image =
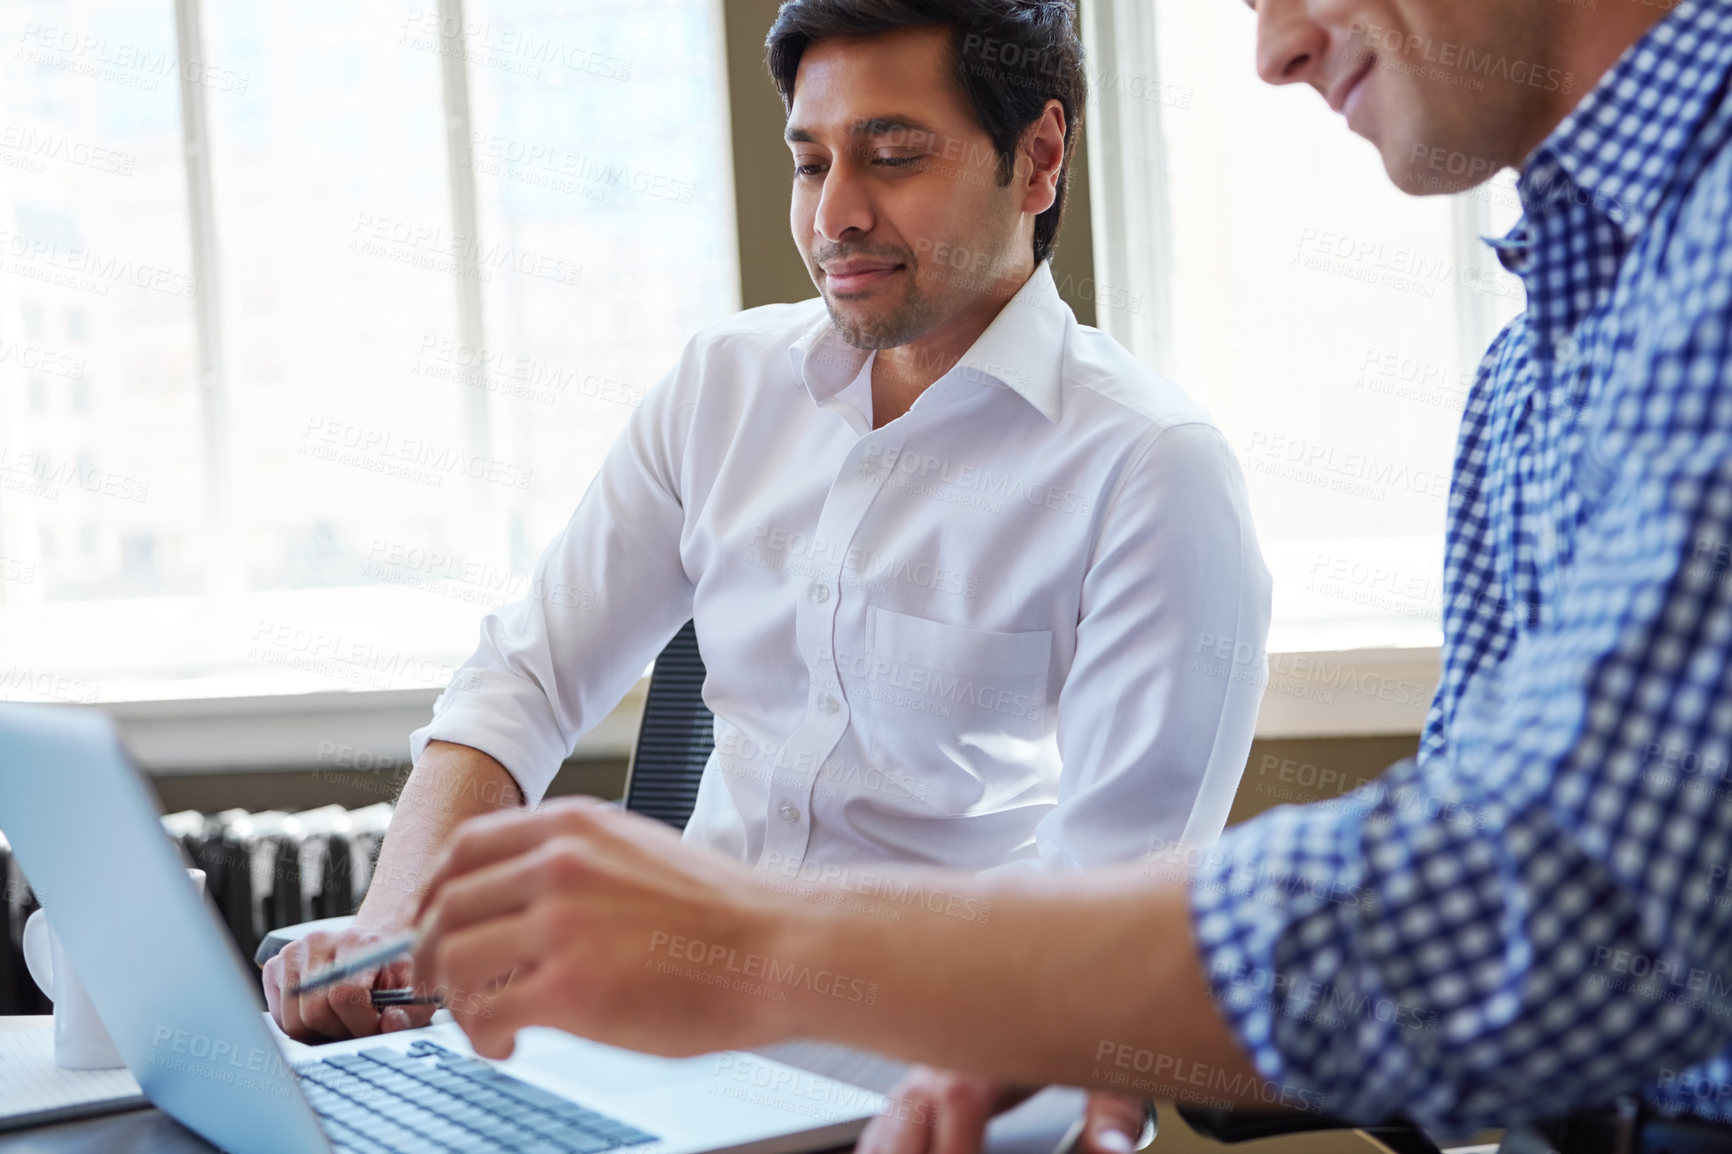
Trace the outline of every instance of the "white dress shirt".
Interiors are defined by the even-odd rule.
[[[416,759],[432,738],[469,745],[499,759],[535,805],[580,736],[611,710],[682,622],[694,617],[717,739],[685,837],[765,869],[911,860],[976,871],[1024,861],[1081,867],[1136,857],[1160,842],[1210,840],[1222,829],[1248,753],[1261,695],[1271,592],[1235,456],[1203,410],[1097,330],[1077,324],[1043,263],[960,361],[897,419],[872,429],[871,355],[842,342],[821,299],[749,309],[698,334],[633,415],[568,524],[539,561],[532,596],[486,615],[479,645],[411,741]]]

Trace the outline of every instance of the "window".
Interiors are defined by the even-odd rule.
[[[0,41],[16,48],[0,77],[0,699],[118,701],[340,689],[439,688],[473,646],[480,614],[523,593],[538,553],[564,522],[638,398],[672,363],[691,332],[739,307],[718,2],[701,0],[335,4],[29,0],[0,9]]]
[[[1522,289],[1477,237],[1507,231],[1519,214],[1510,173],[1486,188],[1461,197],[1410,198],[1389,185],[1375,150],[1332,115],[1309,86],[1271,88],[1254,73],[1255,16],[1231,0],[1095,0],[1083,17],[1091,42],[1098,268],[1130,308],[1101,308],[1101,324],[1210,407],[1244,465],[1261,539],[1277,583],[1273,652],[1421,648],[1437,645],[1444,514],[1458,419],[1482,353],[1500,327],[1522,307]]]

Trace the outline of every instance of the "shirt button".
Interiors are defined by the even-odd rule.
[[[839,712],[840,708],[840,704],[834,696],[828,694],[820,698],[818,705],[821,711],[826,714],[835,714]]]
[[[1579,342],[1573,335],[1566,334],[1558,339],[1555,343],[1554,348],[1555,359],[1560,367],[1571,367],[1577,362],[1581,354]]]
[[[780,806],[778,812],[782,819],[791,822],[798,821],[801,816],[800,810],[795,806],[788,802],[783,802]]]
[[[814,603],[823,604],[830,599],[830,591],[826,585],[815,581],[809,588],[809,596]]]
[[[875,462],[871,458],[863,457],[859,460],[857,468],[859,473],[863,478],[871,479],[878,475],[878,468]]]

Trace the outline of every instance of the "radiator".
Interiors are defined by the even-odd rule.
[[[251,958],[261,938],[273,929],[312,919],[353,913],[366,891],[393,808],[388,802],[351,810],[335,805],[300,812],[227,810],[211,815],[188,810],[162,817],[164,828],[176,842],[187,865],[206,871],[206,895],[244,957]],[[0,883],[4,883],[4,910],[0,936],[0,1015],[49,1013],[52,1008],[25,970],[21,947],[24,921],[38,905],[4,838],[0,834]]]

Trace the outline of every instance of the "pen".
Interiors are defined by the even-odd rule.
[[[374,990],[370,992],[371,1005],[375,1008],[383,1008],[391,1006],[431,1005],[443,1007],[445,1003],[443,997],[437,994],[422,996],[415,995],[413,988],[403,987],[390,989]]]
[[[389,940],[370,950],[304,979],[286,993],[292,996],[319,989],[397,958],[412,951],[418,943],[419,933],[412,930]]]

